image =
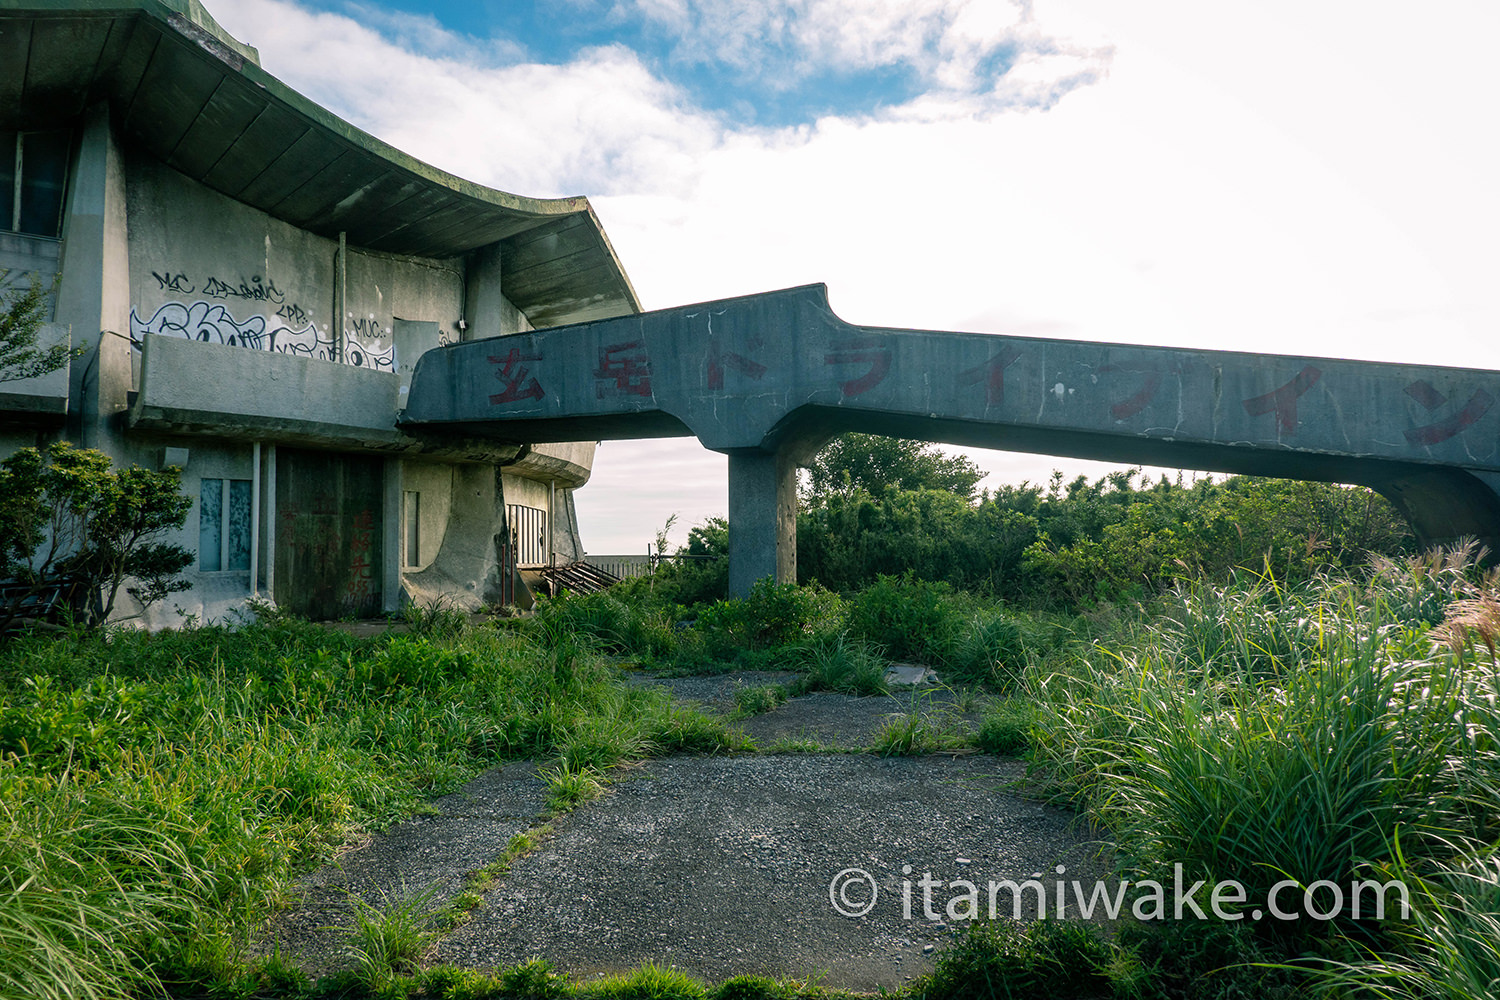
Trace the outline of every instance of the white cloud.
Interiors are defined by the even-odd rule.
[[[849,41],[829,51],[852,64],[885,57],[869,40],[898,27],[937,42],[897,49],[905,59],[936,51],[931,92],[878,118],[828,119],[794,129],[743,129],[693,106],[633,53],[618,46],[592,50],[560,67],[508,62],[461,48],[441,57],[400,48],[362,24],[274,0],[244,0],[216,17],[261,51],[268,70],[396,146],[465,177],[526,195],[589,194],[648,309],[825,280],[836,312],[854,322],[1500,368],[1494,281],[1500,259],[1492,233],[1500,230],[1500,153],[1489,133],[1500,99],[1487,51],[1495,13],[1449,0],[1419,12],[1364,4],[1121,5],[1110,0],[1040,1],[1031,23],[1005,4],[877,4],[824,0],[779,4],[727,28],[727,45],[775,35],[813,52],[840,15],[849,21]],[[687,527],[723,510],[723,462],[688,442],[605,444],[591,486],[578,495],[590,549],[638,550],[674,509]],[[962,88],[993,38],[1031,37],[1000,86],[1021,92],[979,98]],[[679,21],[719,7],[658,1],[653,18]],[[1116,53],[1100,83],[1068,91],[1069,74],[1094,80],[1110,44]],[[1055,461],[1043,459],[1006,473],[1042,481]],[[995,115],[1005,101],[1050,111]],[[1075,51],[1047,38],[1080,38]]]
[[[311,12],[285,0],[240,0],[218,19],[231,33],[260,47],[264,68],[314,100],[398,148],[467,179],[531,196],[555,196],[637,190],[643,182],[678,191],[693,180],[695,158],[721,140],[721,124],[712,116],[687,106],[681,92],[647,70],[635,53],[619,45],[590,49],[565,65],[517,63],[484,54],[464,39],[420,20],[420,43],[391,41],[373,27],[342,15]]]
[[[732,67],[740,78],[772,90],[793,91],[811,77],[900,68],[909,71],[928,88],[995,102],[1000,109],[1031,99],[1048,106],[1066,90],[1095,81],[1109,63],[1109,46],[1070,46],[1047,35],[1030,19],[1029,4],[1015,0],[778,0],[761,3],[726,0],[628,0],[615,6],[616,19],[639,18],[668,38],[668,62]],[[1024,87],[1004,83],[1018,65],[1029,78]]]

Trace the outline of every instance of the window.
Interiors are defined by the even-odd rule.
[[[512,504],[507,506],[508,523],[516,546],[517,565],[521,567],[533,567],[544,566],[548,564],[547,525],[547,512],[539,508]]]
[[[202,478],[200,482],[200,513],[199,568],[203,571],[248,571],[250,567],[251,481]]]
[[[405,540],[403,564],[405,568],[416,568],[421,566],[420,539],[420,493],[415,491],[403,491],[403,502],[404,536]]]
[[[55,238],[60,235],[71,133],[65,130],[24,132],[0,131],[0,229],[28,234]]]

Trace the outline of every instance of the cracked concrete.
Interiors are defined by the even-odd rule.
[[[977,754],[886,758],[868,754],[797,753],[660,759],[616,770],[610,793],[554,820],[554,831],[495,882],[468,923],[445,935],[430,949],[425,961],[491,969],[541,956],[580,980],[657,961],[715,982],[739,973],[818,978],[828,986],[862,990],[894,988],[929,969],[954,930],[952,881],[1023,880],[1065,867],[1068,879],[1102,877],[1109,865],[1073,815],[1024,797],[1024,764]],[[414,817],[354,848],[300,884],[301,900],[273,920],[262,947],[278,946],[315,975],[352,964],[343,949],[351,919],[350,895],[374,903],[401,892],[433,889],[432,907],[441,906],[463,889],[469,873],[500,858],[514,835],[535,826],[544,811],[546,788],[534,764],[518,763],[484,773],[459,792],[434,801],[432,814]],[[858,745],[900,702],[816,693],[746,722],[762,741],[820,733],[824,744]],[[833,906],[829,883],[848,868],[867,872],[878,890],[871,909],[862,916],[844,916]],[[723,712],[731,707],[734,684],[760,682],[758,674],[729,678],[682,678],[667,682]],[[928,917],[919,880],[928,872],[940,882]],[[962,725],[951,705],[928,698],[915,703]],[[868,886],[857,873],[844,898],[868,902]],[[1011,915],[1011,895],[1002,891],[996,901],[1002,915]],[[1023,917],[1034,913],[1034,895],[1026,895]]]

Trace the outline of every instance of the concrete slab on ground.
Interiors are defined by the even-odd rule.
[[[291,903],[273,918],[257,948],[265,954],[279,947],[283,955],[301,964],[310,975],[321,975],[349,965],[342,954],[354,922],[355,898],[373,905],[432,889],[432,906],[440,906],[463,889],[469,873],[490,864],[503,853],[512,837],[530,828],[546,805],[547,789],[534,764],[526,762],[488,770],[454,793],[435,799],[428,814],[414,816],[340,854],[337,860],[308,875],[296,885]]]
[[[1018,762],[981,756],[900,758],[801,754],[733,757],[680,757],[649,762],[621,779],[611,794],[561,819],[554,837],[515,864],[470,922],[437,943],[428,960],[481,968],[500,967],[540,955],[581,980],[654,961],[715,982],[741,973],[820,978],[826,986],[866,990],[897,987],[927,970],[952,933],[950,880],[1017,880],[1044,874],[1050,887],[1058,864],[1086,883],[1108,871],[1095,846],[1069,814],[1017,795],[1011,788],[1024,769]],[[867,872],[878,890],[872,910],[861,916],[842,916],[830,901],[830,883],[847,868]],[[925,918],[920,880],[927,871],[944,886],[932,896],[935,920]],[[854,872],[845,898],[857,903],[869,900],[869,885]],[[1011,895],[998,896],[1001,915],[1011,915]],[[1022,916],[1034,914],[1034,894],[1028,894]]]

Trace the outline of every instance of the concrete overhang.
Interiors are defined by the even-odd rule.
[[[0,427],[54,427],[64,423],[67,415],[70,392],[70,368],[66,364],[55,371],[35,377],[0,382]],[[37,347],[44,350],[57,345],[71,346],[71,330],[65,325],[50,323],[42,326],[38,333]]]
[[[507,297],[538,327],[616,317],[641,311],[636,295],[586,197],[535,200],[474,184],[415,159],[335,116],[260,69],[256,50],[233,39],[193,0],[0,0],[0,128],[39,128],[70,119],[101,99],[108,101],[124,136],[195,181],[298,227],[330,238],[345,232],[350,245],[392,253],[443,258],[499,244]]]
[[[394,424],[400,377],[394,373],[303,358],[280,353],[149,334],[143,337],[140,390],[127,412],[131,430],[368,452],[433,456],[475,462],[506,463],[521,455],[521,447],[456,435],[420,439],[398,431]]]

